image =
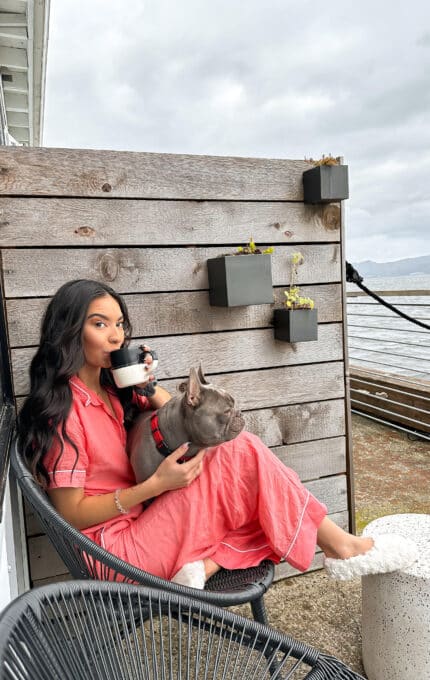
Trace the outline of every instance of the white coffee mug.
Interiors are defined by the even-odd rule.
[[[144,359],[149,353],[142,350],[138,347],[132,347],[130,348],[124,348],[110,352],[112,368],[112,373],[115,383],[118,388],[122,388],[144,383],[148,381],[150,375],[154,372],[158,365],[158,360],[154,358],[150,365],[144,363]]]

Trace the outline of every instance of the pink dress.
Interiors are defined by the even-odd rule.
[[[236,439],[207,450],[201,474],[189,487],[167,492],[155,499],[147,509],[138,504],[126,515],[120,515],[83,531],[89,538],[124,560],[150,573],[169,579],[186,563],[208,557],[227,569],[243,568],[256,565],[266,558],[278,562],[283,558],[294,567],[304,572],[310,565],[315,551],[317,529],[328,511],[301,483],[296,473],[279,461],[257,436],[243,431]],[[100,398],[75,376],[70,382],[74,400],[66,424],[67,432],[76,445],[77,451],[65,440],[62,457],[57,461],[60,447],[55,443],[43,461],[51,477],[51,487],[83,487],[86,495],[104,494],[136,484],[125,449],[126,434],[123,424],[123,412],[118,397],[111,391],[110,396],[116,419]],[[148,408],[147,399],[137,397],[142,408]]]

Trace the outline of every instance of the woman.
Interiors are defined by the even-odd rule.
[[[153,475],[137,485],[127,457],[124,415],[132,407],[157,409],[171,397],[161,386],[149,387],[149,396],[142,396],[142,386],[117,390],[110,372],[110,352],[128,343],[131,336],[131,326],[124,300],[109,286],[90,280],[77,280],[64,284],[51,300],[42,323],[40,345],[31,363],[31,389],[19,416],[19,446],[33,475],[46,489],[54,506],[65,519],[97,543],[124,560],[156,575],[187,585],[203,588],[205,580],[220,568],[242,568],[258,564],[266,557],[278,563],[282,557],[299,570],[307,570],[313,558],[316,544],[323,550],[327,569],[332,576],[340,578],[395,569],[414,561],[413,545],[398,537],[360,538],[345,532],[328,518],[326,508],[305,489],[294,472],[283,465],[257,437],[245,432],[233,440],[199,453],[192,459],[180,465],[176,462],[186,453],[186,442],[165,459]],[[144,511],[142,504],[151,497],[156,499]]]

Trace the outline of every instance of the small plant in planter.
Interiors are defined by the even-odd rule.
[[[348,171],[348,166],[339,164],[339,159],[329,156],[323,156],[318,162],[311,159],[308,161],[315,166],[303,173],[304,202],[314,204],[338,201],[347,199],[349,196]]]
[[[247,255],[252,254],[250,255],[263,254],[271,254],[274,252],[274,248],[275,247],[271,246],[263,250],[257,247],[251,236],[249,243],[245,247],[239,246],[234,254],[235,255]]]
[[[238,248],[236,252],[207,260],[210,304],[216,306],[225,306],[229,307],[236,306],[272,303],[273,299],[271,264],[271,254],[275,248],[272,247],[262,250],[258,248],[252,238],[247,246]]]
[[[311,298],[301,296],[299,287],[296,284],[298,272],[298,268],[304,261],[303,255],[299,252],[293,254],[292,259],[292,268],[290,286],[288,290],[284,292],[286,298],[284,302],[285,308],[275,309],[273,322],[274,326],[274,338],[292,343],[317,340],[318,336],[318,326],[317,311],[314,307],[314,302]]]

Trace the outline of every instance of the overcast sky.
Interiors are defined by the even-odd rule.
[[[383,261],[430,254],[430,3],[426,0],[328,0],[324,3],[306,0],[181,0],[136,0],[122,3],[117,0],[58,0],[51,3],[44,141],[46,146],[301,159],[329,154],[344,156],[350,170],[350,197],[347,206],[347,259],[356,262],[369,259]]]

